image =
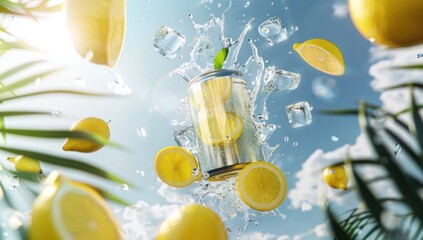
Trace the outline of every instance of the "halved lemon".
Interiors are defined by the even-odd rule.
[[[165,183],[173,187],[182,188],[180,187],[185,187],[191,184],[195,181],[200,179],[199,174],[193,175],[193,170],[198,168],[198,164],[196,160],[193,155],[182,147],[174,146],[170,146],[162,149],[157,153],[155,160],[155,169],[156,173],[161,180]]]
[[[226,142],[236,141],[242,134],[243,130],[243,121],[241,117],[235,113],[221,111],[217,111],[212,114],[208,115],[205,119],[199,121],[198,134],[203,143],[210,145],[217,145],[222,144]]]
[[[32,240],[53,240],[74,239],[87,240],[92,239],[119,240],[123,238],[118,222],[113,215],[112,211],[100,195],[92,188],[82,183],[71,181],[57,172],[52,172],[46,180],[44,188],[34,202],[32,213],[31,223],[28,230],[28,237]]]
[[[269,211],[278,207],[284,200],[286,196],[287,188],[286,178],[279,168],[269,162],[261,161],[254,162],[246,166],[240,173],[237,181],[238,191],[243,202],[248,206],[256,210],[263,211]]]
[[[79,54],[84,58],[92,52],[92,62],[109,66],[114,67],[117,62],[120,55],[124,40],[125,35],[126,15],[126,0],[66,0],[67,24],[71,34],[73,45]]]
[[[338,47],[333,43],[327,40],[323,39],[311,39],[303,43],[295,43],[292,48],[310,65],[318,70],[328,74],[338,76],[344,74],[344,59],[342,53]]]
[[[191,91],[190,100],[195,107],[199,109],[210,109],[223,104],[229,99],[232,93],[232,88],[233,82],[231,77],[217,77],[219,78],[212,79],[200,84],[195,85]]]

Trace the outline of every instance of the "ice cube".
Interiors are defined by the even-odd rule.
[[[161,26],[156,32],[154,37],[153,44],[155,48],[156,52],[157,51],[162,55],[169,59],[172,59],[176,57],[178,52],[184,45],[186,40],[185,41],[185,36],[169,27],[165,26]]]
[[[193,127],[186,127],[184,128],[173,132],[174,139],[175,141],[179,146],[184,148],[194,153],[196,152],[196,148],[194,132],[192,128]]]
[[[275,69],[275,66],[270,66],[265,69],[264,83],[264,89],[263,87],[264,92],[268,92],[268,93],[272,92],[289,91],[296,89],[299,85],[301,77],[301,75],[299,74],[283,70],[277,69]]]
[[[286,28],[283,25],[281,21],[278,17],[275,16],[267,20],[261,24],[259,25],[258,30],[259,34],[266,39],[268,43],[272,46],[288,39],[288,32]]]
[[[286,112],[288,116],[289,122],[293,128],[303,127],[304,126],[309,125],[312,121],[312,113],[311,115],[312,106],[310,106],[308,102],[304,101],[300,102],[290,105],[286,108]]]

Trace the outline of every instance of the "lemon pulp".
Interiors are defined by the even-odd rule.
[[[199,121],[198,134],[203,143],[211,145],[218,145],[223,143],[237,140],[242,134],[244,125],[241,117],[235,113],[221,111],[217,111],[207,116],[206,118]]]
[[[199,168],[196,160],[190,152],[181,147],[173,146],[163,148],[157,153],[155,161],[155,169],[158,176],[163,182],[171,186],[176,187],[185,187],[189,185],[200,178],[198,175],[193,175],[193,170]]]
[[[62,176],[56,172],[51,173],[46,181],[48,183],[37,198],[34,203],[31,222],[28,232],[30,240],[65,240],[69,239],[88,240],[94,239],[113,240],[123,239],[118,225],[106,203],[96,191],[84,184],[71,181]]]
[[[287,185],[285,177],[281,170],[274,165],[270,163],[262,161],[254,162],[246,166],[239,174],[237,183],[238,185],[238,191],[243,202],[250,207],[256,210],[263,211],[269,211],[277,208],[282,203],[285,198],[287,190]]]
[[[344,59],[342,53],[338,47],[333,43],[327,40],[323,39],[311,39],[303,43],[296,43],[293,47],[296,52],[310,65],[318,70],[328,74],[338,76],[344,74]]]

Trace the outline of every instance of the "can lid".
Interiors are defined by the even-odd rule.
[[[197,82],[205,79],[219,77],[229,76],[231,75],[242,76],[242,74],[241,72],[237,70],[227,69],[220,69],[216,70],[213,70],[199,75],[192,79],[189,83],[189,85],[194,84],[192,83]]]

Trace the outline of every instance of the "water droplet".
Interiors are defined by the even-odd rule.
[[[295,32],[299,30],[299,27],[297,25],[293,25],[291,28],[291,30]]]
[[[9,226],[13,229],[17,229],[21,227],[24,223],[24,215],[20,212],[16,211],[12,211],[9,216],[8,221]]]
[[[41,84],[41,78],[36,78],[35,82],[36,86],[40,86]]]
[[[248,1],[247,1],[244,6],[244,8],[248,8],[250,6],[250,2]]]
[[[194,176],[198,175],[199,171],[199,169],[197,168],[193,168],[192,171],[192,175]]]
[[[287,53],[291,55],[292,53],[292,51],[290,51]]]
[[[84,59],[86,59],[84,60],[88,62],[92,61],[92,60],[94,56],[94,52],[92,51],[88,51],[86,54]]]
[[[20,186],[20,184],[19,177],[17,176],[12,176],[14,177],[9,177],[8,181],[9,180],[8,184],[9,188],[10,189],[14,189]]]
[[[123,184],[122,183],[121,188],[123,191],[128,191],[129,190],[129,186],[127,184]]]
[[[274,2],[271,2],[271,5],[274,5]]]
[[[293,146],[296,147],[298,146],[298,142],[293,142]]]
[[[287,136],[285,136],[284,139],[285,142],[288,142],[289,141],[289,137]]]
[[[288,10],[288,7],[285,7],[285,10]]]
[[[178,124],[177,120],[172,120],[171,123],[172,126],[176,126]]]
[[[50,113],[54,116],[61,116],[62,112],[61,114],[61,111],[57,110]]]
[[[141,176],[145,176],[145,172],[142,170],[136,170],[136,173]]]
[[[145,21],[141,18],[140,21],[142,23]]]
[[[333,169],[331,169],[329,170],[330,174],[335,174],[335,170]]]
[[[145,129],[143,128],[137,128],[136,131],[137,131],[137,135],[141,138],[145,138],[147,137],[147,133]]]
[[[290,175],[290,172],[284,172],[285,175]]]
[[[368,41],[372,44],[374,44],[376,40],[374,39],[376,38],[369,38]]]
[[[397,156],[402,150],[401,145],[397,144],[395,146],[394,152],[394,156]]]
[[[80,87],[84,87],[86,86],[86,82],[85,78],[81,77],[78,77],[74,79],[73,82],[75,86]]]
[[[339,140],[339,138],[335,136],[332,136],[331,139],[333,142],[338,142]]]
[[[217,2],[217,8],[221,8],[222,3],[221,5],[220,1],[218,4]]]

